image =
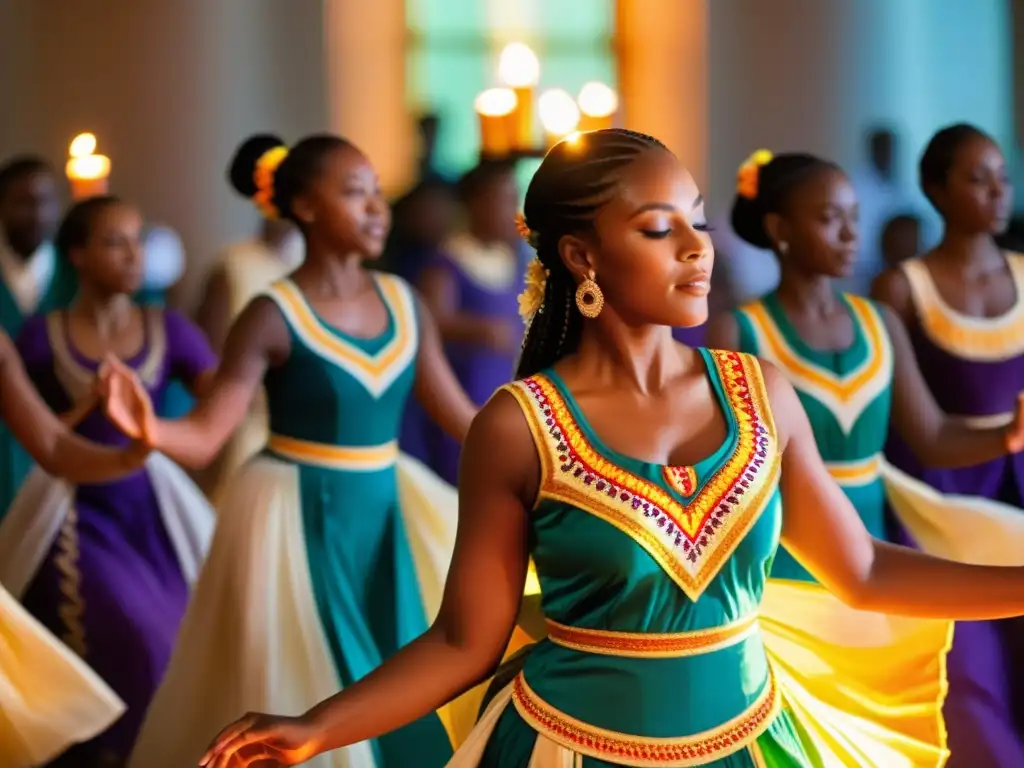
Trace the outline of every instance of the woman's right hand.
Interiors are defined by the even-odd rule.
[[[293,766],[301,764],[320,752],[317,729],[310,718],[275,716],[259,713],[249,713],[221,731],[198,763],[205,768],[241,768],[252,765],[267,766]]]
[[[134,371],[112,355],[105,358],[99,372],[98,391],[102,399],[105,413],[118,429],[146,450],[153,448],[156,441],[156,418],[150,397]]]

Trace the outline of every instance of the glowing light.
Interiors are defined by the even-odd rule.
[[[576,131],[580,118],[580,111],[576,103],[569,93],[561,89],[551,89],[541,94],[538,103],[538,109],[540,120],[547,134],[552,137],[562,138]]]
[[[475,111],[480,115],[497,117],[511,114],[515,110],[517,103],[517,98],[514,92],[508,88],[494,88],[484,91],[477,96],[475,103]]]
[[[614,114],[618,108],[618,98],[614,90],[605,84],[600,82],[593,81],[585,84],[580,91],[578,98],[579,108],[583,114],[594,117],[607,117]]]
[[[97,147],[97,140],[94,134],[90,133],[82,133],[75,137],[70,144],[69,149],[69,156],[73,158],[77,158],[89,156],[93,154]]]
[[[540,72],[540,63],[535,53],[526,45],[522,43],[510,43],[502,51],[499,58],[498,75],[501,82],[505,85],[515,88],[525,88],[535,86],[539,80]]]

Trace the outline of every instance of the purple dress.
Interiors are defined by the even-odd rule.
[[[49,553],[22,598],[26,609],[77,653],[103,678],[127,705],[127,713],[108,730],[91,741],[74,746],[51,766],[119,766],[125,763],[149,703],[169,661],[176,634],[190,594],[161,513],[149,473],[144,470],[118,481],[102,484],[76,486],[73,505]],[[23,327],[16,343],[30,377],[49,406],[57,413],[68,411],[76,398],[89,391],[97,365],[73,348],[68,334],[66,313],[31,318]],[[216,359],[201,331],[173,310],[146,309],[146,330],[143,348],[126,363],[137,372],[152,399],[158,403],[171,380],[189,382],[216,365]],[[108,445],[124,445],[127,440],[100,410],[94,410],[75,428],[77,433],[95,442]]]
[[[921,370],[938,404],[947,413],[971,418],[982,424],[1008,420],[1015,408],[1018,392],[1024,390],[1024,257],[1010,253],[1007,258],[1016,282],[1018,301],[1008,313],[998,318],[965,317],[947,305],[940,296],[924,263],[915,259],[901,264],[910,286],[917,320],[908,328]],[[948,658],[949,692],[944,710],[951,752],[950,768],[996,768],[1024,765],[1024,746],[1012,713],[1010,680],[1016,677],[1007,639],[1018,633],[1013,622],[960,622],[956,625],[953,648]],[[897,435],[891,434],[885,453],[893,464],[944,493],[978,495],[1021,507],[1021,490],[1024,486],[1024,454],[1004,457],[973,467],[953,469],[924,468]],[[897,533],[904,543],[913,543],[904,532]]]
[[[522,333],[524,326],[518,310],[518,296],[524,290],[525,270],[525,251],[481,254],[482,246],[466,235],[451,239],[445,253],[437,254],[430,266],[443,270],[451,275],[457,286],[456,312],[505,321],[518,333]],[[473,402],[482,406],[499,387],[513,380],[518,351],[499,351],[478,344],[450,343],[445,348],[448,359],[461,385]],[[456,485],[460,451],[460,445],[433,423],[423,423],[424,444],[428,453],[427,462],[435,472],[449,483]],[[503,256],[509,259],[503,263]]]

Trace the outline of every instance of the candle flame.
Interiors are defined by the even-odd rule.
[[[517,105],[517,98],[514,92],[507,88],[491,88],[478,95],[475,102],[475,109],[478,114],[495,117],[511,114]]]
[[[539,60],[535,54],[525,43],[509,43],[502,51],[499,58],[498,75],[502,83],[513,88],[521,88],[535,86],[539,80],[540,72]]]
[[[579,93],[578,102],[581,112],[588,116],[601,118],[613,115],[618,108],[618,98],[614,90],[605,84],[597,81],[593,81],[585,84]]]
[[[94,134],[90,133],[82,133],[75,137],[72,141],[69,148],[69,155],[73,158],[81,158],[93,155],[97,147],[97,140]]]
[[[550,89],[541,95],[538,102],[539,117],[544,128],[548,134],[558,137],[563,137],[574,132],[577,128],[580,118],[580,111],[576,103],[569,93],[561,89]]]

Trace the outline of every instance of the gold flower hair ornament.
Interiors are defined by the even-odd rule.
[[[253,175],[254,183],[257,189],[252,198],[253,202],[264,217],[271,220],[280,217],[280,212],[273,202],[275,192],[274,185],[275,172],[288,154],[289,150],[286,146],[278,146],[267,151],[257,160]]]
[[[543,305],[549,271],[544,267],[539,258],[534,257],[527,267],[525,279],[525,288],[518,298],[519,313],[528,327]]]
[[[761,149],[752,154],[738,169],[736,193],[745,199],[752,200],[757,198],[760,169],[772,161],[773,155],[769,150]]]

